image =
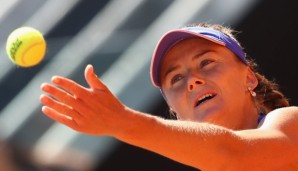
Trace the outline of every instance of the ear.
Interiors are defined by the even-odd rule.
[[[250,69],[252,68],[247,67],[247,71],[246,82],[247,87],[249,87],[253,90],[257,87],[258,83],[258,80],[255,73]]]

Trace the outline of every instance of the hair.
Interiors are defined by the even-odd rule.
[[[289,101],[279,89],[279,86],[273,81],[268,80],[264,75],[260,74],[257,70],[257,66],[258,66],[252,59],[248,59],[247,55],[246,54],[248,68],[249,67],[254,72],[258,81],[257,87],[253,90],[257,93],[256,94],[255,100],[257,109],[258,109],[260,114],[266,114],[275,109],[283,107],[289,106]],[[236,38],[236,31],[228,27],[227,27],[217,24],[200,23],[198,24],[194,24],[186,26],[189,27],[200,27],[211,28],[215,30],[217,30],[225,34],[236,41],[239,45],[241,47],[242,47],[239,42]]]

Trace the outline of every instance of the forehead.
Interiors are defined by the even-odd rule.
[[[179,42],[172,46],[166,53],[162,62],[161,69],[160,71],[166,66],[179,60],[182,60],[182,58],[180,57],[184,56],[189,53],[197,53],[197,54],[201,53],[205,51],[210,51],[215,50],[220,47],[224,47],[223,46],[201,38],[189,38],[191,39],[186,39]]]

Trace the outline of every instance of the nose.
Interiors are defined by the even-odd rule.
[[[189,78],[188,83],[188,91],[192,91],[205,83],[202,79],[192,76],[193,77]]]

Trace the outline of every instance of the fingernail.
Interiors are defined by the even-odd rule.
[[[87,66],[88,68],[91,72],[92,73],[94,73],[94,70],[92,65],[90,64]]]
[[[42,109],[41,109],[43,113],[47,113],[48,109],[46,106],[42,106]]]
[[[51,80],[52,80],[53,83],[59,83],[60,81],[59,77],[57,76],[53,76]]]
[[[48,101],[46,97],[44,97],[46,96],[42,94],[41,96],[40,94],[40,100],[42,103],[46,103]]]
[[[49,90],[48,85],[47,87],[46,83],[42,83],[41,86],[41,90],[45,91]]]

